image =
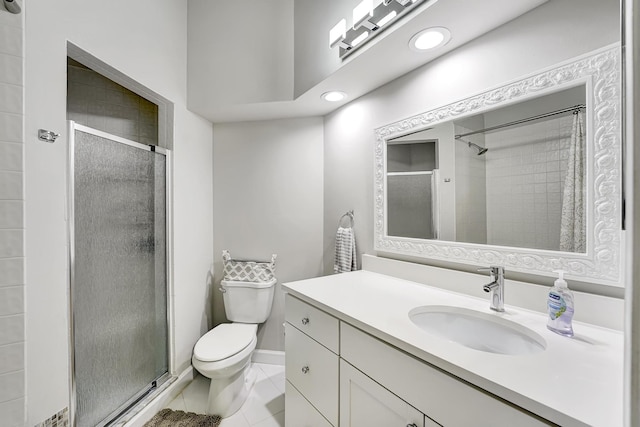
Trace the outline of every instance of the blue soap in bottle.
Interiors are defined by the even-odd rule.
[[[553,272],[559,273],[559,277],[555,282],[548,295],[548,300],[547,304],[549,317],[547,327],[550,330],[561,335],[570,337],[574,335],[572,324],[572,320],[574,313],[574,304],[573,293],[568,289],[567,284],[563,277],[565,272],[561,270],[557,270]]]

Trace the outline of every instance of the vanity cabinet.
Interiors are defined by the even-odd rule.
[[[339,359],[338,355],[339,339],[339,320],[316,308],[288,295],[286,299],[285,352],[286,357],[285,372],[286,379],[285,404],[287,409],[285,414],[287,426],[304,427],[338,427],[338,417]]]
[[[459,426],[490,427],[503,426],[536,427],[556,425],[495,396],[390,345],[383,341],[288,294],[286,298],[286,336],[285,343],[287,388],[286,393],[286,427],[407,427],[452,427]]]
[[[286,405],[285,418],[285,426],[302,427],[332,427],[332,424],[328,422],[294,386],[288,381],[286,381],[285,392]]]
[[[551,426],[555,425],[496,397],[418,359],[342,321],[340,327],[341,349],[340,357],[356,367],[373,380],[428,416],[444,427],[455,426],[493,427],[502,426],[534,427]]]
[[[340,427],[349,427],[395,426],[402,427],[440,427],[440,425],[431,420],[419,411],[365,375],[347,362],[341,359],[340,364]]]

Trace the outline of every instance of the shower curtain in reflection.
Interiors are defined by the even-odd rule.
[[[73,337],[73,380],[75,397],[74,420],[77,427],[102,426],[117,418],[168,376],[168,346],[166,272],[166,156],[145,146],[70,123],[70,172],[71,220],[71,301]]]
[[[564,182],[560,240],[560,250],[572,252],[586,252],[586,234],[584,212],[584,199],[585,189],[584,185],[585,159],[583,114],[581,110],[574,112],[570,149],[569,153],[567,174]]]

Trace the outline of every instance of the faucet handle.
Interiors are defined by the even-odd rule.
[[[502,274],[503,276],[505,269],[504,271],[504,267],[500,266],[489,266],[491,267],[479,268],[476,270],[479,272],[490,272],[491,274],[496,276]]]

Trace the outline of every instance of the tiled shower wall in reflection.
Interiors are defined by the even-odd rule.
[[[24,426],[25,388],[25,360],[24,265],[24,239],[23,146],[24,142],[23,129],[23,46],[24,34],[23,13],[16,15],[9,13],[0,4],[0,425],[8,427]]]
[[[487,226],[487,243],[540,249],[559,250],[560,224],[562,205],[562,195],[568,162],[573,116],[568,115],[562,117],[485,134],[486,145],[490,150],[486,153],[487,161],[487,211],[489,220]]]

